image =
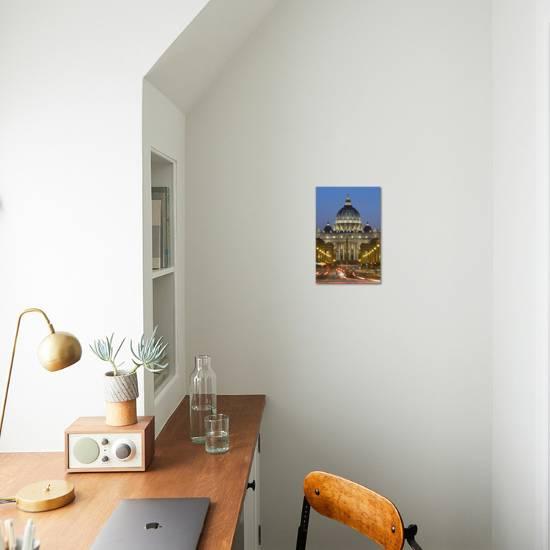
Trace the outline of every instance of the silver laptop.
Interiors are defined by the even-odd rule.
[[[92,546],[92,550],[148,550],[155,548],[166,550],[196,550],[209,505],[209,498],[173,498],[159,499],[135,499],[121,500],[118,506],[113,512]]]

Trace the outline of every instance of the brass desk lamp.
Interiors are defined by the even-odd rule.
[[[18,318],[12,351],[11,358],[0,417],[0,437],[2,431],[14,361],[19,331],[22,318],[26,313],[41,313],[48,325],[50,334],[43,339],[38,348],[38,354],[39,360],[43,367],[51,372],[63,369],[79,361],[82,353],[81,346],[77,338],[67,332],[56,332],[45,312],[37,308],[30,308],[23,311]],[[72,483],[65,480],[47,480],[28,485],[20,490],[14,497],[0,498],[0,502],[15,502],[17,507],[21,510],[29,512],[37,512],[50,510],[64,506],[74,500],[74,487]]]

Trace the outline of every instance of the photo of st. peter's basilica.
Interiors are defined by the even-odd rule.
[[[316,187],[316,283],[321,284],[376,284],[381,282],[381,187]]]

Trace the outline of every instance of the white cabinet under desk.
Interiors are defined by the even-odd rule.
[[[261,434],[259,434],[250,471],[244,502],[239,519],[239,523],[232,550],[259,550],[261,547],[261,536],[260,494],[261,486],[260,466],[261,444]]]

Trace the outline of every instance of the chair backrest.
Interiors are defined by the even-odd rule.
[[[335,475],[323,472],[315,471],[308,474],[304,480],[304,508],[302,512],[302,524],[299,530],[297,548],[305,548],[309,510],[305,510],[306,502],[320,514],[351,527],[378,544],[386,550],[402,550],[406,534],[406,530],[399,512],[395,505],[386,498],[363,486]],[[303,527],[305,520],[305,531]]]

